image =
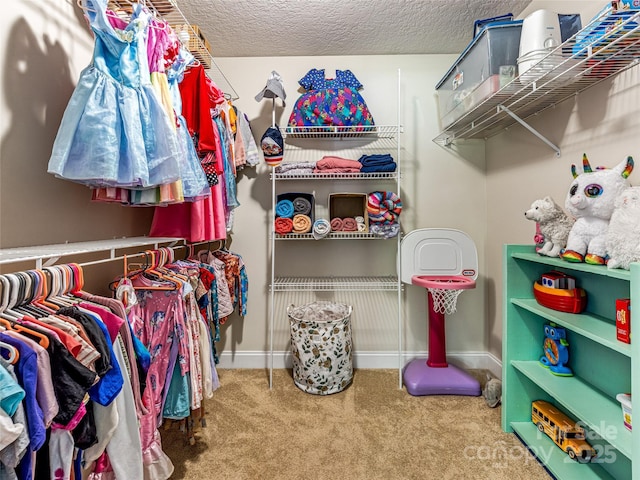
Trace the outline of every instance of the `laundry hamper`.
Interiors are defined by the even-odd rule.
[[[340,392],[350,384],[353,377],[352,354],[352,339],[350,322],[352,307],[348,305],[326,301],[318,301],[297,307],[290,305],[287,310],[291,328],[291,343],[293,362],[293,379],[296,386],[309,394],[326,395]]]

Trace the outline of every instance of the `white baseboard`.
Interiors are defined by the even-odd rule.
[[[354,352],[353,364],[354,368],[367,369],[400,369],[407,363],[416,358],[427,358],[427,352],[404,352],[400,359],[397,352]],[[489,352],[455,352],[447,354],[447,360],[458,367],[469,369],[488,369],[496,378],[501,378],[502,365],[501,361]],[[269,369],[271,360],[268,352],[260,351],[244,351],[242,352],[225,352],[220,355],[220,362],[217,368],[226,369]],[[273,369],[291,368],[291,354],[287,351],[273,352]]]

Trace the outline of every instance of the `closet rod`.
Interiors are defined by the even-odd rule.
[[[76,263],[82,267],[117,261],[126,259],[124,254],[120,256],[116,257],[113,256],[108,258],[92,261],[84,262]],[[196,242],[190,244],[170,245],[161,248],[170,248],[173,250],[181,248],[188,249],[196,245],[202,245],[209,244],[213,241],[202,241]],[[127,254],[126,257],[128,259],[141,257],[146,255],[145,251],[133,254]],[[154,249],[158,251],[158,247]]]

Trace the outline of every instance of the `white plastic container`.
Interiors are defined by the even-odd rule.
[[[624,424],[627,429],[632,430],[632,413],[631,394],[625,393],[621,393],[616,396],[616,399],[621,403],[623,414],[623,420]]]

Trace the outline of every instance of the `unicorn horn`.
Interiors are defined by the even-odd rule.
[[[592,171],[592,170],[587,157],[586,154],[583,154],[583,172],[586,173],[591,173]]]

